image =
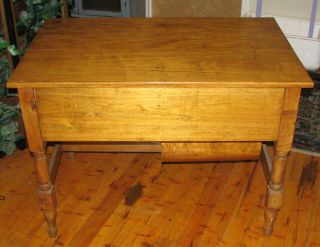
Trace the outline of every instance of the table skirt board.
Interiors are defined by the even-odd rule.
[[[170,143],[161,143],[161,161],[165,163],[176,162],[184,163],[185,162],[200,162],[223,161],[235,161],[254,160],[258,160],[260,156],[262,146],[261,142],[217,142],[195,143]]]
[[[46,141],[133,141],[184,142],[247,141],[275,141],[278,136],[284,93],[284,88],[163,88],[158,88],[36,88],[35,93],[37,112],[42,139]]]
[[[52,153],[53,148],[57,145],[61,146],[61,151],[66,152],[113,152],[160,153],[162,162],[165,163],[202,162],[227,161],[241,161],[258,160],[261,154],[262,144],[261,142],[164,142],[162,143],[156,142],[89,142],[85,143],[81,142],[68,142],[66,143],[53,143],[48,146],[48,152]]]

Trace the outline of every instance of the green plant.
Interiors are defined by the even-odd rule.
[[[26,49],[46,20],[51,18],[55,18],[60,15],[60,8],[63,2],[56,0],[26,0],[26,10],[21,12],[19,16],[19,21],[16,27],[25,29],[26,37]]]
[[[11,154],[16,148],[16,141],[21,140],[22,136],[17,134],[18,129],[16,120],[19,114],[19,109],[17,105],[13,106],[8,105],[0,101],[0,151],[1,151],[7,154]],[[7,91],[5,85],[9,75],[10,71],[9,61],[6,56],[2,56],[0,60],[0,97],[7,96]],[[3,34],[4,33],[0,33],[0,53],[2,53],[7,50],[8,50],[10,54],[14,56],[21,54],[14,45],[10,45],[10,43],[2,38]]]
[[[10,70],[10,68],[8,60],[6,56],[4,56],[0,58],[0,96],[2,96],[6,95],[6,89],[5,84],[8,78]],[[3,34],[4,33],[0,32],[0,53],[3,53],[6,49],[12,56],[20,55],[20,53],[18,49],[13,45],[10,45],[10,43],[2,38]]]
[[[16,120],[19,114],[19,107],[18,105],[12,106],[6,104],[2,102],[0,102],[0,151],[2,151],[8,155],[13,153],[13,152],[16,148],[16,141],[17,141],[23,138],[23,136],[18,134],[17,135],[18,129],[18,125]]]

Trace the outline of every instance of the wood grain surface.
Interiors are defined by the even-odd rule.
[[[129,18],[123,19],[115,18],[85,19],[78,18],[74,19],[60,19],[47,22],[32,43],[30,48],[8,82],[8,87],[80,87],[146,87],[150,86],[165,87],[305,87],[312,87],[313,83],[274,20],[270,18],[158,18],[139,19]]]
[[[55,239],[48,238],[35,190],[36,180],[32,159],[28,151],[17,151],[14,155],[0,159],[0,195],[6,198],[0,201],[0,247],[65,246],[160,247],[185,247],[196,246],[200,247],[245,246],[263,247],[270,246],[298,247],[305,246],[319,246],[320,218],[320,179],[319,158],[296,153],[290,154],[285,181],[284,205],[275,224],[274,234],[268,238],[262,235],[265,188],[264,177],[261,164],[243,162],[237,163],[170,165],[160,165],[160,154],[101,154],[77,153],[73,159],[63,155],[60,169],[58,173],[56,183],[58,206],[58,222],[59,234]],[[127,192],[140,183],[143,192],[133,205],[127,205],[125,199]]]
[[[62,144],[62,148],[64,152],[134,152],[139,153],[137,152],[157,153],[161,152],[161,148],[159,143],[157,142],[101,142],[66,142]]]
[[[43,153],[45,150],[45,144],[43,143],[39,124],[36,104],[36,100],[34,92],[35,91],[31,88],[27,88],[23,89],[19,89],[19,98],[21,110],[23,118],[23,122],[26,133],[26,134],[28,141],[28,147],[30,148],[31,152],[38,153]]]
[[[180,141],[269,141],[277,139],[284,90],[279,88],[260,89],[206,88],[120,88],[116,89],[104,88],[80,88],[76,90],[71,88],[59,88],[44,89],[36,89],[38,115],[43,140],[50,141]]]
[[[220,161],[229,161],[258,160],[261,152],[261,142],[226,142],[192,143],[180,143],[166,142],[161,144],[161,162],[197,162]]]

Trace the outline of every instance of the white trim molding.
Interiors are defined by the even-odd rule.
[[[146,2],[145,1],[146,11],[146,17],[152,17],[152,0],[145,0]]]
[[[241,11],[241,16],[243,17],[247,16],[247,15],[250,11],[250,4],[251,0],[242,0]]]

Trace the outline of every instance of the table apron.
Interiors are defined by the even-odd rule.
[[[171,141],[179,142],[196,141],[202,142],[215,141],[272,141],[277,140],[284,95],[284,88],[38,88],[35,89],[37,110],[42,139],[46,141]]]

